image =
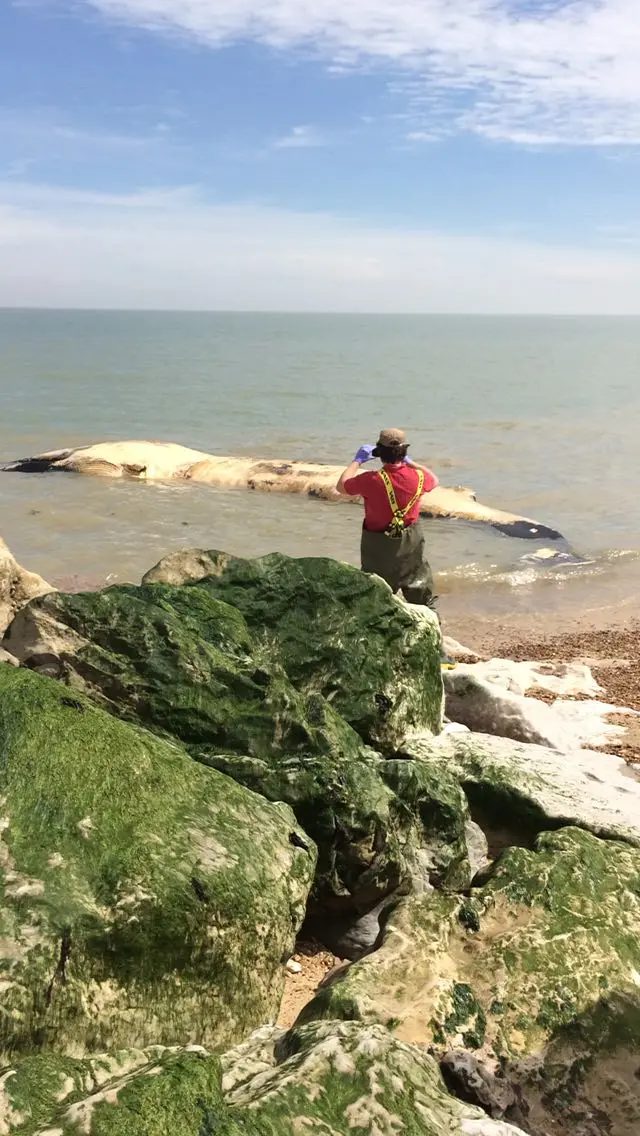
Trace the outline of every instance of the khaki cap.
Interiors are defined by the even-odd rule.
[[[389,428],[381,431],[378,440],[378,445],[390,448],[394,448],[404,446],[407,444],[404,431],[394,428]]]

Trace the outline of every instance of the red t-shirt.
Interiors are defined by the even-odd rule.
[[[368,471],[348,479],[344,484],[344,492],[351,496],[363,498],[365,509],[364,527],[369,531],[384,532],[390,524],[393,515],[384,483],[378,471]],[[398,505],[401,510],[408,504],[418,489],[419,471],[410,465],[384,466],[393,485]],[[429,492],[438,486],[438,478],[428,470],[424,477],[424,493]],[[407,527],[417,522],[420,512],[420,498],[404,519]]]

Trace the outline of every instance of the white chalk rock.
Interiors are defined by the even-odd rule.
[[[459,667],[443,674],[445,694],[445,714],[453,722],[460,723],[473,732],[491,734],[527,743],[547,746],[563,752],[575,749],[578,743],[569,723],[563,722],[551,708],[541,701],[512,692],[475,674],[467,667]]]
[[[640,776],[637,770],[611,754],[588,750],[576,751],[562,760],[551,748],[517,743],[507,739],[484,734],[469,733],[460,735],[413,737],[406,750],[415,760],[424,761],[459,779],[470,799],[476,797],[483,802],[484,812],[491,815],[491,827],[518,830],[525,823],[535,826],[537,817],[542,828],[575,825],[591,831],[595,836],[625,840],[640,848]]]
[[[494,658],[488,661],[481,661],[459,665],[458,672],[469,674],[498,686],[515,694],[524,695],[531,690],[543,690],[561,697],[583,696],[596,697],[604,692],[594,678],[588,666],[579,663],[533,662],[515,662],[508,659]]]
[[[38,575],[30,572],[20,566],[2,539],[0,537],[0,636],[2,635],[18,610],[26,604],[32,598],[55,590]]]

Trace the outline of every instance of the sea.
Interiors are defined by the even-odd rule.
[[[361,443],[374,441],[381,426],[402,426],[410,437],[412,456],[434,468],[443,484],[472,487],[481,502],[529,517],[562,532],[576,559],[564,565],[536,559],[537,543],[508,537],[483,524],[443,519],[426,521],[429,553],[444,611],[456,616],[488,614],[497,622],[525,612],[550,627],[557,615],[619,608],[632,617],[640,590],[640,317],[506,317],[185,313],[0,309],[0,462],[91,442],[134,439],[173,441],[212,453],[347,464]],[[295,556],[329,556],[357,564],[360,520],[354,506],[188,484],[154,484],[57,474],[0,473],[0,534],[23,565],[66,588],[136,580],[164,554],[182,547],[216,548],[249,558],[277,550]]]

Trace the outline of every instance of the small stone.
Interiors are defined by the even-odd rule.
[[[301,973],[302,967],[300,963],[296,961],[291,957],[286,964],[286,970],[291,974],[296,975]]]

